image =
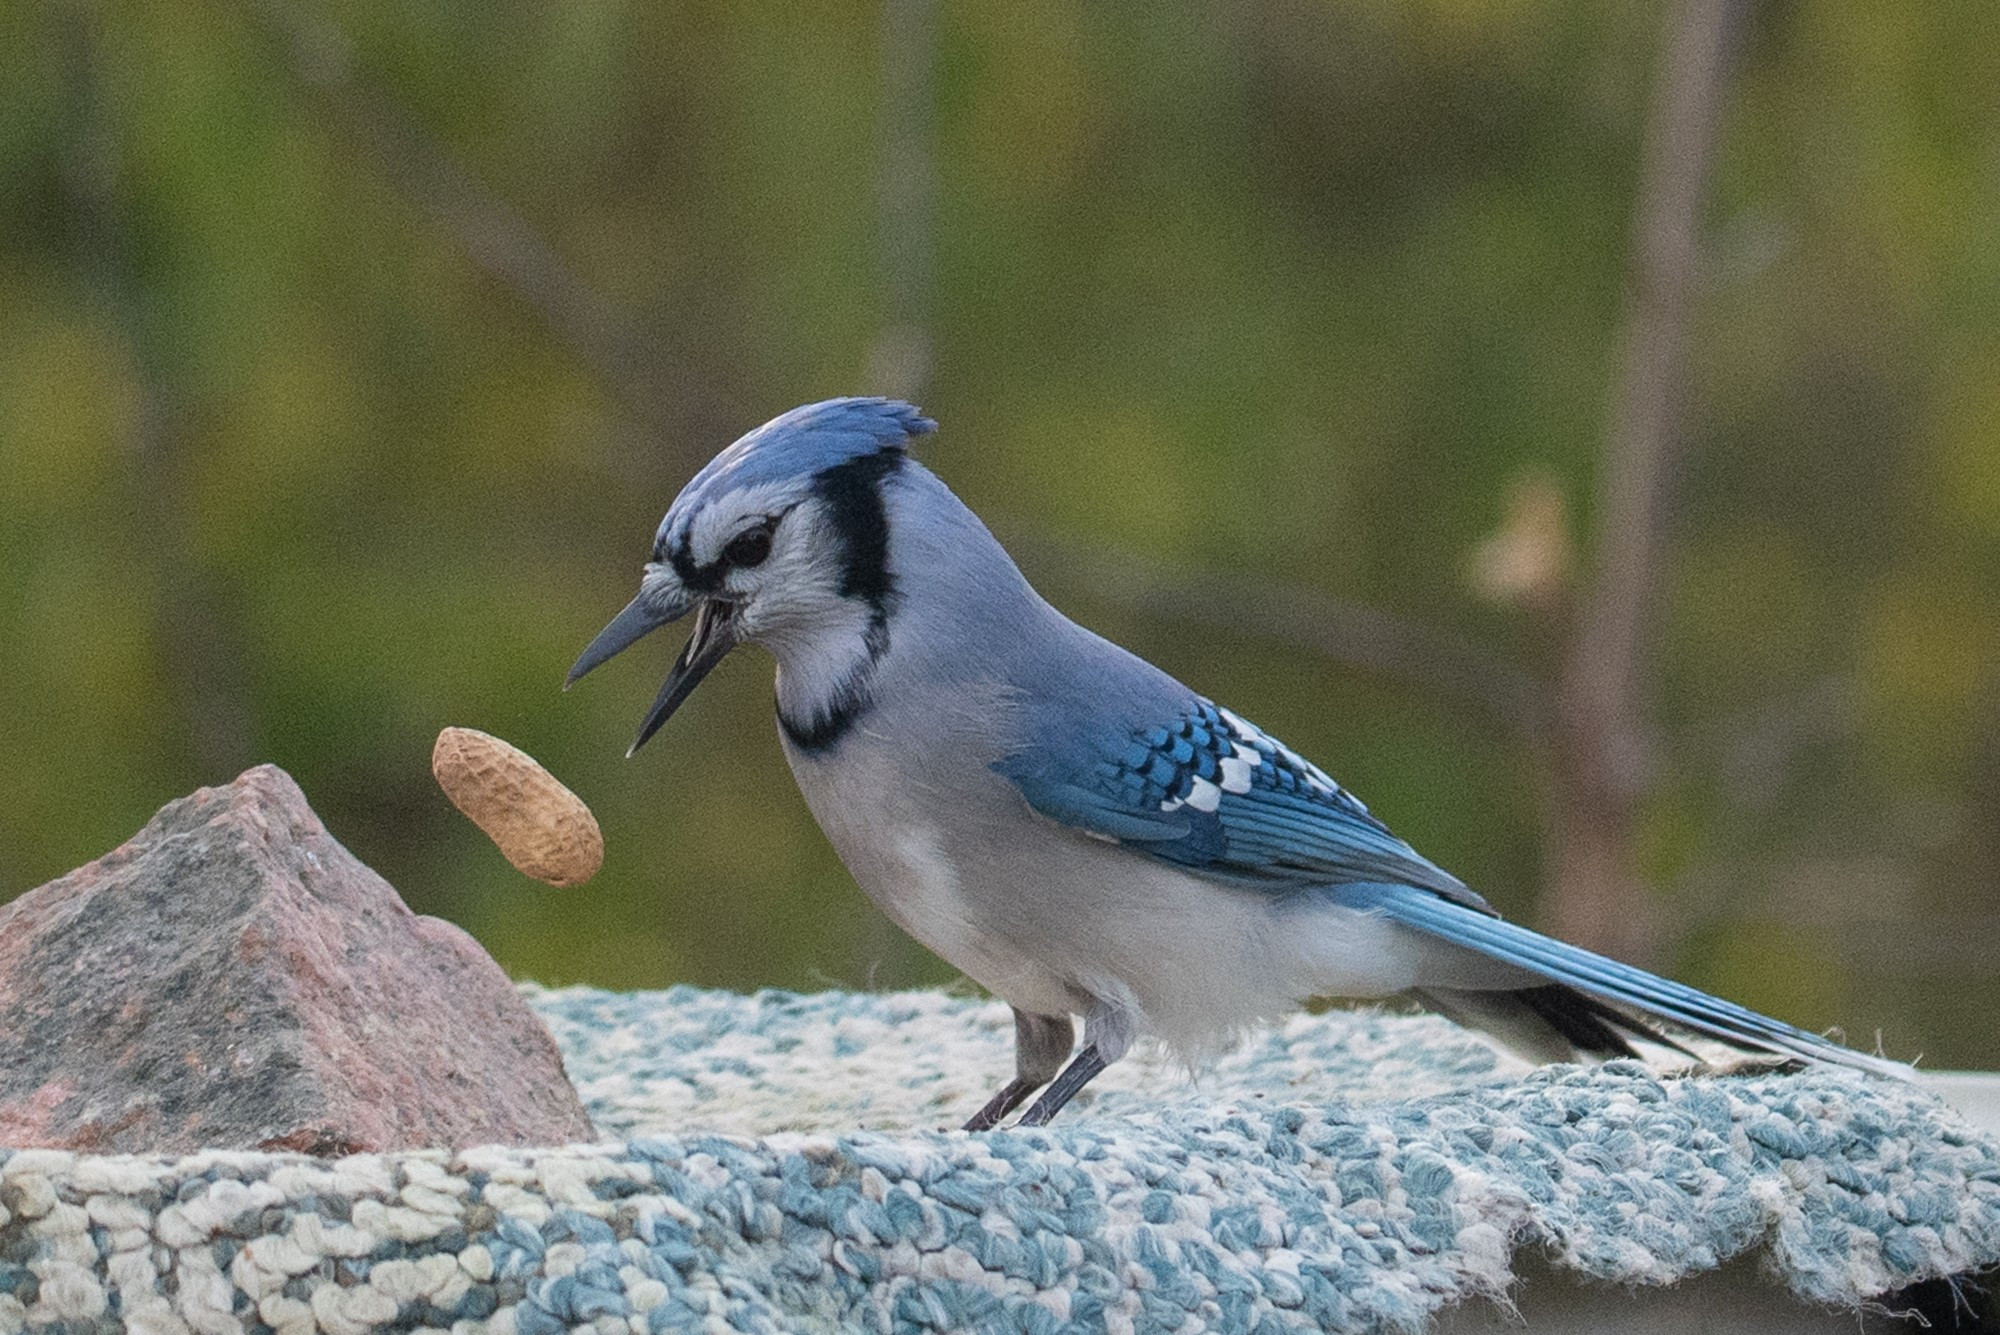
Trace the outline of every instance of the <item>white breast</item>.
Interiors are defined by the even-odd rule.
[[[1006,924],[987,884],[968,885],[968,871],[977,880],[991,868],[961,866],[906,774],[891,767],[882,752],[857,736],[846,742],[832,758],[808,758],[786,748],[799,787],[819,825],[863,891],[901,929],[988,990],[1017,1005],[1047,1014],[1066,1013],[1076,1002],[1072,990],[1058,980]]]
[[[978,934],[967,918],[958,870],[944,852],[936,829],[913,823],[889,832],[881,858],[884,873],[870,891],[877,904],[904,930],[946,959],[957,959],[973,952]]]

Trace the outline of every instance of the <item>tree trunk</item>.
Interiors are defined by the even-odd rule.
[[[1650,625],[1665,544],[1666,499],[1679,445],[1689,309],[1698,274],[1698,223],[1718,126],[1729,23],[1729,0],[1678,0],[1667,18],[1666,48],[1649,121],[1634,234],[1631,289],[1622,361],[1608,428],[1599,502],[1596,571],[1557,685],[1552,883],[1546,914],[1550,930],[1575,943],[1639,963],[1653,954],[1656,914],[1636,861],[1638,807],[1652,780],[1653,748],[1645,700]]]

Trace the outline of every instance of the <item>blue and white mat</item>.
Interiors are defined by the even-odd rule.
[[[650,1331],[1416,1331],[1440,1307],[1509,1291],[1517,1252],[1581,1275],[1636,1284],[1665,1284],[1748,1254],[1801,1299],[1850,1308],[1919,1280],[2000,1265],[2000,1147],[1920,1089],[1840,1071],[1666,1080],[1633,1063],[1529,1070],[1437,1018],[1339,1011],[1262,1031],[1196,1081],[1144,1051],[1109,1071],[1048,1129],[968,1135],[952,1130],[1010,1073],[1012,1029],[1004,1006],[935,994],[616,993],[528,988],[607,1143],[559,1148],[314,1158],[222,1151],[173,1160],[0,1150],[0,1330],[228,1333],[438,1329]]]

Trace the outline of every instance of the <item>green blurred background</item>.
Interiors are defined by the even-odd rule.
[[[848,880],[798,801],[774,739],[768,661],[741,654],[632,762],[622,754],[675,645],[662,640],[559,694],[571,658],[629,595],[660,512],[705,458],[778,410],[840,392],[908,391],[943,425],[923,455],[1007,539],[1055,602],[1289,740],[1511,915],[1547,922],[1549,754],[1495,696],[1545,695],[1590,565],[1662,26],[1655,6],[1547,0],[1149,5],[898,0],[866,4],[19,0],[0,6],[0,899],[105,852],[170,798],[268,759],[294,774],[336,835],[422,909],[463,923],[517,976],[611,986],[904,986],[954,975],[885,924]],[[1685,400],[1642,673],[1652,753],[1631,842],[1659,920],[1647,962],[1763,1009],[1937,1066],[2000,1066],[2000,7],[1763,2],[1735,11],[1691,310]],[[596,882],[553,892],[521,879],[433,787],[428,750],[445,724],[493,730],[535,754],[595,807],[609,850]],[[1523,545],[1542,561],[1525,586],[1499,566]]]

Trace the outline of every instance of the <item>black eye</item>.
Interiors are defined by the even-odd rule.
[[[739,534],[728,543],[722,554],[725,562],[734,568],[751,568],[762,564],[770,554],[772,544],[771,529],[761,526]]]

